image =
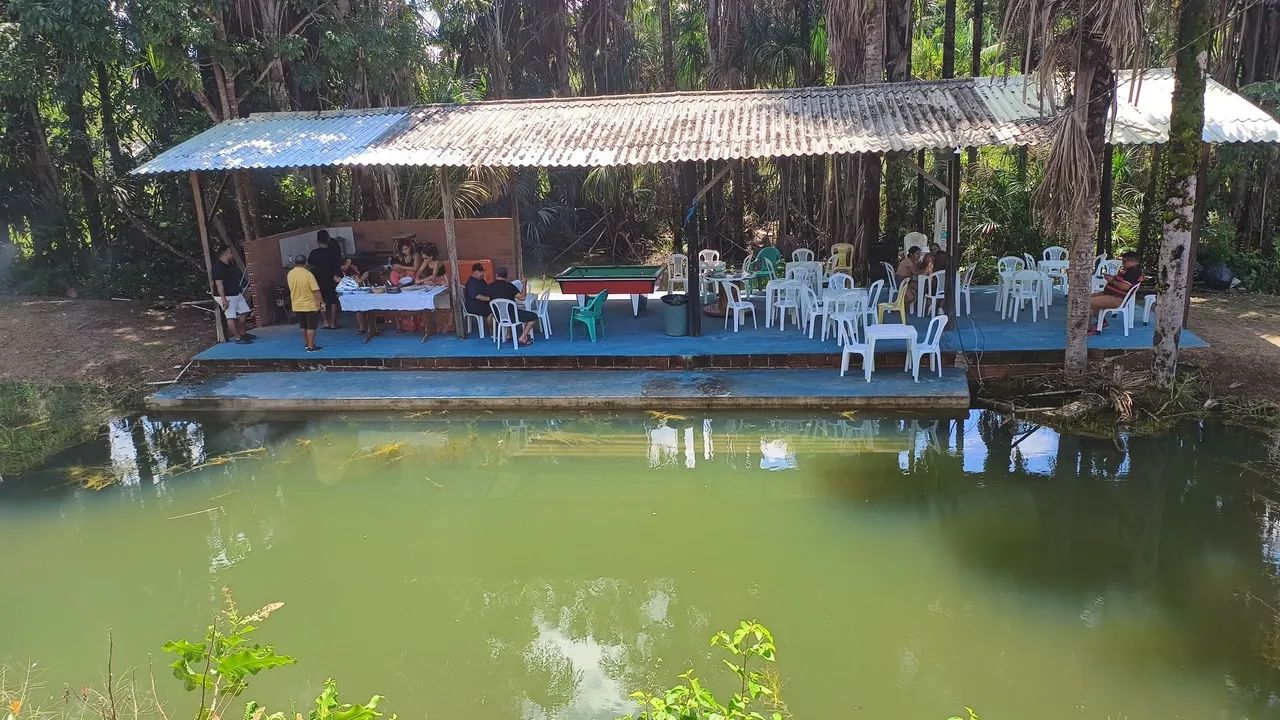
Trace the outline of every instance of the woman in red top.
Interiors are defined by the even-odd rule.
[[[1121,255],[1122,267],[1116,275],[1103,275],[1106,284],[1102,292],[1091,295],[1090,300],[1090,317],[1094,319],[1100,310],[1119,308],[1130,289],[1141,282],[1143,278],[1139,263],[1139,255],[1134,252],[1126,252]],[[1097,334],[1096,328],[1091,321],[1090,334]]]

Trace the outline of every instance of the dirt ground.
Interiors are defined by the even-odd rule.
[[[0,296],[0,379],[59,379],[119,381],[123,377],[143,382],[173,379],[193,355],[214,343],[212,316],[200,310],[166,303]]]
[[[1207,374],[1216,393],[1231,396],[1263,398],[1280,402],[1280,296],[1263,295],[1234,292],[1213,293],[1203,291],[1193,294],[1190,313],[1190,328],[1210,344],[1210,348],[1187,352],[1182,359],[1185,367],[1195,366]]]

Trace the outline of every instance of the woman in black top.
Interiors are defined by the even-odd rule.
[[[438,260],[438,249],[431,243],[427,243],[418,247],[418,251],[423,260],[418,270],[416,278],[416,283],[427,285],[442,285],[446,283],[446,268],[444,263]]]

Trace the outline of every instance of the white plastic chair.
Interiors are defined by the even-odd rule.
[[[511,300],[498,298],[490,301],[490,307],[495,320],[494,337],[499,349],[501,349],[507,329],[511,331],[513,349],[519,350],[519,330],[521,325],[518,321],[517,304]]]
[[[889,301],[892,302],[896,296],[896,284],[897,282],[895,269],[889,262],[881,262],[885,273],[885,282],[887,282],[889,287],[890,293]]]
[[[1030,270],[1023,270],[1015,273],[1011,280],[1011,289],[1009,293],[1009,301],[1012,305],[1013,322],[1017,324],[1020,308],[1025,302],[1030,301],[1032,306],[1032,319],[1035,323],[1041,306],[1041,285],[1042,277],[1038,272]],[[1007,312],[1002,312],[1002,318],[1006,316]]]
[[[819,297],[809,286],[801,286],[800,291],[804,328],[809,338],[813,338],[815,327],[820,325],[822,329],[821,340],[825,342],[827,337],[829,322],[832,310],[840,296]]]
[[[947,273],[944,269],[930,274],[925,285],[925,294],[924,299],[927,304],[927,314],[931,316],[935,315],[938,307],[941,305],[945,297],[945,293]]]
[[[870,352],[870,345],[863,343],[850,341],[845,343],[842,350],[841,361],[840,376],[844,378],[849,368],[851,354],[852,355],[856,354],[862,357],[864,369],[864,376],[866,381],[870,382],[874,366],[873,356]]]
[[[468,312],[464,308],[464,321],[469,329],[470,325],[470,321],[475,321],[478,335],[481,340],[485,337],[486,318],[484,316]]]
[[[997,261],[997,268],[998,280],[995,307],[996,310],[1001,312],[1003,319],[1005,311],[1007,297],[1012,288],[1011,277],[1014,273],[1027,269],[1025,259],[1012,256],[1004,256]]]
[[[864,297],[858,293],[848,293],[830,299],[826,301],[827,321],[824,325],[822,338],[825,342],[829,324],[835,326],[835,338],[842,345],[852,342],[856,344],[861,336],[860,328],[865,326],[867,319],[867,307]]]
[[[725,280],[721,282],[726,295],[726,304],[725,327],[727,328],[730,315],[732,315],[734,324],[734,330],[736,334],[744,321],[742,315],[746,313],[750,313],[754,328],[758,328],[754,304],[748,300],[744,299],[740,288],[733,282]]]
[[[1038,262],[1033,256],[1028,253],[1023,253],[1023,258],[1026,264],[1026,269],[1034,270],[1038,268]]]
[[[1143,312],[1143,325],[1148,325],[1152,311],[1158,303],[1158,294],[1150,294],[1144,297]]]
[[[814,261],[815,257],[815,254],[813,250],[805,248],[801,248],[793,250],[792,257],[792,262],[807,262]]]
[[[1141,283],[1135,283],[1126,293],[1119,308],[1103,309],[1099,311],[1097,321],[1097,331],[1101,333],[1106,315],[1113,314],[1121,315],[1124,333],[1127,338],[1134,323],[1135,305],[1135,297]]]
[[[907,253],[912,246],[918,247],[923,251],[928,251],[928,236],[923,233],[916,231],[905,234],[903,240],[903,252]]]
[[[1044,249],[1042,253],[1042,259],[1052,261],[1063,261],[1067,260],[1068,252],[1066,248],[1061,246],[1051,246]]]
[[[539,317],[539,324],[545,339],[551,338],[552,332],[549,310],[549,306],[551,291],[550,286],[538,295],[533,308],[533,312]]]
[[[785,329],[785,321],[788,310],[792,313],[796,325],[801,327],[800,310],[800,288],[805,285],[793,282],[783,284],[774,288],[774,295],[770,307],[770,314],[766,321],[766,326],[771,325],[772,315],[775,311],[779,315],[780,331]]]
[[[864,311],[864,318],[862,322],[863,327],[876,322],[876,314],[880,301],[880,297],[886,281],[881,280],[877,280],[869,286]],[[894,287],[891,280],[890,287]]]
[[[1101,277],[1102,273],[1102,266],[1109,256],[1104,252],[1095,256],[1093,277]]]
[[[672,293],[676,292],[676,286],[680,284],[682,292],[688,293],[688,256],[681,254],[671,254],[668,259],[667,265],[668,279],[668,293]]]
[[[855,287],[855,283],[852,277],[846,273],[838,272],[830,275],[827,281],[827,291],[848,290]]]
[[[944,315],[932,318],[922,340],[917,341],[911,349],[905,369],[912,369],[914,381],[918,382],[920,363],[924,356],[929,356],[930,370],[936,370],[938,376],[942,377],[942,360],[940,348],[941,335],[947,323],[948,317]]]
[[[1123,260],[1117,259],[1103,260],[1099,265],[1097,277],[1101,278],[1108,275],[1113,276],[1119,274],[1123,267]]]
[[[961,300],[963,300],[964,311],[963,314],[972,315],[971,302],[971,287],[972,281],[976,268],[976,263],[972,263],[958,275],[957,281],[955,305],[955,309],[957,316],[961,315]]]
[[[699,266],[706,264],[713,263],[719,261],[720,255],[719,251],[710,249],[704,249],[698,253]]]

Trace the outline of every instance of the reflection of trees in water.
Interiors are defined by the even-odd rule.
[[[670,579],[631,581],[613,578],[584,580],[560,579],[464,584],[456,588],[461,613],[469,617],[488,636],[483,644],[483,659],[470,671],[491,679],[489,698],[500,706],[492,716],[536,718],[609,718],[630,709],[629,693],[635,689],[655,686],[662,672],[662,650],[670,645],[672,636],[706,631],[700,627],[677,628],[677,624],[692,625],[698,621],[694,614],[681,621],[676,615],[674,581]],[[456,648],[464,655],[476,649]]]

